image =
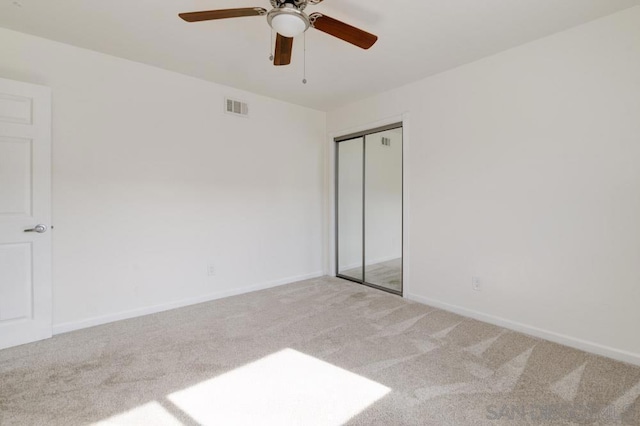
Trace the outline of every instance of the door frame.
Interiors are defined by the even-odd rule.
[[[371,130],[383,129],[388,126],[401,123],[403,130],[403,151],[402,155],[403,167],[402,175],[403,190],[402,198],[403,202],[402,215],[402,272],[403,288],[402,297],[406,297],[411,294],[410,263],[410,181],[409,176],[410,128],[409,111],[402,114],[329,133],[327,143],[325,147],[325,220],[324,262],[326,275],[336,277],[337,265],[337,184],[336,139],[341,140],[352,138],[363,132],[367,133]]]

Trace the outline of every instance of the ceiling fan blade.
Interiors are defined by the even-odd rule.
[[[179,17],[188,22],[195,22],[212,20],[243,17],[254,16],[262,16],[267,14],[267,10],[258,6],[253,8],[244,8],[228,9],[183,13],[179,14]]]
[[[317,12],[309,15],[311,26],[321,31],[364,49],[368,49],[375,44],[378,39],[377,36],[322,14]]]
[[[285,37],[279,34],[277,34],[275,50],[274,59],[274,65],[278,66],[289,65],[291,62],[292,51],[293,45],[293,38]]]

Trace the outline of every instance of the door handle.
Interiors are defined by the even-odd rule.
[[[40,224],[39,224],[34,227],[35,228],[24,230],[24,232],[28,232],[45,233],[47,230],[48,229],[46,225]]]

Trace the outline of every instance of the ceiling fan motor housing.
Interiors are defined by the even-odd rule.
[[[285,7],[286,4],[291,5],[296,8],[300,10],[304,10],[310,1],[306,0],[270,0],[271,5],[275,8]]]

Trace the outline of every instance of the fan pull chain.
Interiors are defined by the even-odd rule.
[[[274,49],[273,42],[273,29],[271,29],[271,40],[269,52],[269,61],[273,62],[274,61],[274,57],[273,50]]]
[[[303,72],[303,78],[302,82],[303,84],[307,84],[306,73],[306,31],[303,35],[304,45]]]

